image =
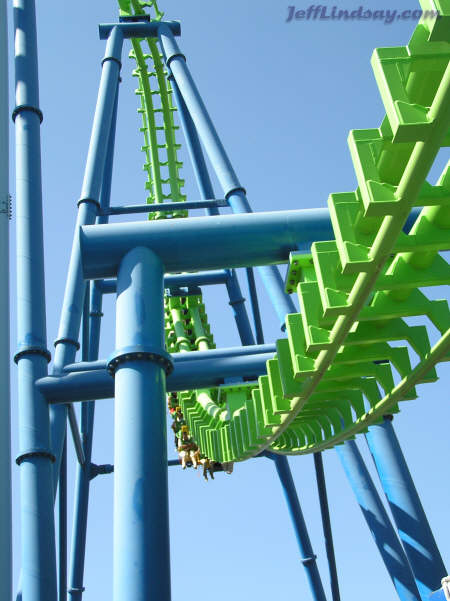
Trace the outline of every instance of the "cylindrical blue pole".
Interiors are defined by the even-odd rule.
[[[22,588],[24,601],[57,601],[57,586],[54,511],[54,487],[52,477],[52,454],[50,448],[50,428],[48,404],[35,385],[36,380],[47,375],[47,366],[50,356],[47,349],[45,304],[41,169],[40,150],[40,124],[42,117],[39,106],[35,0],[14,0],[16,93],[16,108],[13,113],[16,129],[17,277],[17,296],[18,352],[15,358],[18,365],[19,443],[20,452],[16,462],[20,465],[21,492]]]
[[[77,461],[75,492],[75,503],[73,516],[72,537],[72,543],[70,559],[70,577],[68,593],[68,599],[72,601],[81,601],[84,589],[83,583],[87,527],[90,481],[90,472],[92,448],[95,401],[82,404],[81,413],[81,435],[86,465],[82,466]],[[83,319],[89,324],[87,337],[83,336],[83,354],[89,359],[95,360],[98,355],[100,324],[95,322],[100,321],[102,295],[96,289],[95,283],[91,282],[89,287],[90,295],[87,309],[88,315],[83,315]],[[95,323],[89,323],[92,319]]]
[[[185,56],[181,53],[171,29],[166,24],[161,24],[158,30],[158,36],[168,69],[175,81],[185,106],[185,112],[188,112],[199,136],[211,161],[224,193],[234,213],[246,213],[251,212],[251,207],[246,197],[246,193],[235,172],[225,150],[187,66]],[[266,266],[258,269],[283,327],[286,314],[297,312],[289,296],[285,294],[283,283],[276,266]]]
[[[114,534],[114,601],[129,599],[144,601],[170,601],[170,561],[166,424],[165,379],[164,367],[169,368],[164,347],[163,266],[159,258],[151,251],[143,247],[138,247],[129,252],[121,262],[118,279],[116,330],[116,353],[111,365],[116,365],[115,382]]]
[[[150,247],[163,261],[166,272],[176,273],[185,271],[210,270],[286,263],[289,258],[289,253],[297,248],[300,240],[328,240],[332,230],[326,209],[295,210],[235,215],[226,215],[163,220],[114,223],[109,225],[83,226],[79,233],[84,276],[90,280],[116,276],[121,257],[136,246]],[[181,252],[189,246],[190,253]]]
[[[8,75],[7,3],[3,0],[0,4],[0,283],[0,310],[3,317],[0,321],[0,380],[1,384],[0,395],[0,480],[2,484],[2,493],[0,497],[0,581],[2,585],[1,600],[3,593],[5,601],[9,601],[12,597],[12,517],[11,494],[11,444],[10,421],[10,349],[9,252],[9,219],[10,215],[9,198],[9,135],[8,92],[9,88]]]
[[[420,601],[420,597],[406,556],[376,489],[361,455],[355,442],[351,440],[342,445],[336,446],[336,450],[350,484],[354,492],[363,514],[399,597],[401,601]]]
[[[182,96],[179,91],[178,86],[173,76],[169,77],[173,91],[174,99],[178,109],[178,113],[191,162],[194,172],[201,198],[206,200],[215,198],[214,191],[206,164],[198,135],[193,121]],[[205,209],[208,215],[219,215],[218,207]]]
[[[67,432],[64,440],[59,480],[58,498],[59,520],[59,601],[66,601],[67,589]]]
[[[333,601],[340,601],[340,595],[338,579],[334,549],[330,517],[327,494],[322,455],[321,453],[314,453],[314,461],[321,513],[325,545],[328,562],[330,578],[330,583]]]
[[[81,601],[84,588],[83,585],[90,486],[91,474],[91,463],[95,407],[95,401],[82,404],[81,413],[81,432],[85,461],[84,467],[77,463],[77,467],[71,557],[69,599],[73,601]],[[94,361],[98,359],[102,313],[102,294],[96,282],[92,281],[88,287],[89,297],[83,318],[87,325],[86,332],[83,332],[83,360]],[[108,148],[103,175],[103,179],[100,197],[100,205],[103,212],[110,204],[111,187],[114,153],[119,90],[117,86],[114,110],[108,144]],[[98,223],[107,223],[109,218],[106,214],[97,218]]]
[[[274,461],[283,490],[294,527],[302,558],[301,560],[304,566],[314,601],[326,601],[326,598],[316,561],[316,557],[313,551],[305,521],[303,515],[288,461],[287,456],[277,455],[269,455]]]
[[[164,279],[164,287],[169,289],[173,287],[176,288],[194,286],[225,284],[228,278],[228,270],[217,270],[215,271],[200,272],[194,273],[189,273],[166,275]],[[111,280],[98,280],[97,285],[102,294],[116,294],[116,279]]]
[[[228,378],[241,378],[254,379],[267,372],[266,362],[274,357],[275,351],[265,354],[259,354],[228,357],[212,357],[208,359],[183,361],[175,362],[175,370],[167,379],[167,390],[172,391],[191,390],[195,388],[209,388],[219,386]],[[113,394],[113,383],[104,365],[100,369],[81,372],[76,370],[59,377],[52,376],[38,381],[39,388],[50,403],[64,403],[112,398]],[[103,363],[96,361],[96,365]],[[255,348],[251,346],[242,348]],[[190,355],[195,353],[185,353]]]
[[[370,427],[366,437],[384,491],[388,500],[399,535],[408,558],[420,593],[423,600],[428,600],[430,594],[439,588],[442,579],[447,573],[436,543],[394,430],[390,416],[386,416],[382,423]]]
[[[229,277],[226,282],[226,285],[229,297],[229,303],[232,308],[240,337],[242,345],[246,346],[251,345],[255,345],[255,341],[246,310],[244,305],[245,303],[245,299],[242,294],[237,275],[234,269],[228,271]]]
[[[179,113],[180,121],[182,125],[188,150],[193,167],[199,190],[200,195],[202,199],[214,198],[214,192],[213,188],[206,164],[198,135],[192,118],[180,93],[175,79],[171,76],[170,79]],[[255,340],[253,334],[245,305],[245,299],[240,291],[239,281],[235,270],[229,270],[226,283],[229,296],[229,301],[234,313],[235,318],[240,338],[243,345],[255,344]],[[205,210],[208,215],[219,215],[219,208]]]
[[[94,224],[99,207],[99,200],[110,135],[117,89],[120,74],[123,37],[118,27],[112,29],[107,42],[105,56],[102,63],[102,71],[90,142],[87,158],[76,224],[57,340],[55,344],[54,373],[58,374],[66,364],[73,362],[79,345],[78,340],[84,299],[85,285],[81,268],[79,241],[79,230],[82,225]],[[63,439],[63,434],[67,410],[65,406],[51,407],[51,432],[52,448],[56,458],[54,479],[57,480]]]
[[[247,267],[246,272],[251,304],[253,315],[254,324],[256,336],[256,341],[258,345],[264,344],[264,336],[258,300],[255,279],[253,269]]]

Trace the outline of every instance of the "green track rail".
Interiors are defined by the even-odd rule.
[[[204,456],[219,462],[242,461],[268,448],[280,454],[305,454],[330,448],[366,430],[386,414],[399,411],[399,402],[416,398],[415,385],[436,381],[436,363],[450,360],[450,312],[447,300],[430,300],[423,289],[450,284],[450,267],[441,252],[450,250],[450,161],[435,186],[425,180],[441,147],[450,147],[450,2],[446,0],[421,0],[421,9],[440,11],[441,18],[420,22],[407,46],[375,49],[371,63],[387,114],[379,128],[351,131],[348,141],[358,184],[356,191],[330,195],[328,202],[336,240],[312,244],[311,254],[291,253],[286,292],[298,294],[302,313],[286,316],[287,338],[278,340],[276,357],[267,362],[267,373],[254,383],[183,392],[169,398],[169,405],[180,406],[191,437]],[[185,200],[182,187],[172,95],[156,40],[133,40],[132,56],[136,61],[145,144],[148,198],[149,203]],[[166,345],[170,352],[205,350],[214,346],[200,294],[166,298]],[[163,17],[155,2],[119,1],[122,14],[142,14],[147,7],[155,21]],[[413,207],[421,207],[421,211],[408,235],[402,229]],[[188,213],[181,209],[171,214],[153,212],[149,218],[186,217]],[[430,322],[440,334],[440,339],[431,347],[428,330]],[[420,318],[424,325],[408,325],[409,317]]]

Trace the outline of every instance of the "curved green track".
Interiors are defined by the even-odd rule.
[[[356,191],[331,194],[328,201],[336,240],[313,243],[310,254],[293,253],[290,258],[287,293],[298,293],[302,313],[286,316],[287,338],[277,341],[277,357],[267,362],[267,373],[255,383],[184,392],[169,397],[169,406],[180,406],[191,437],[205,456],[220,462],[244,460],[268,448],[279,454],[303,454],[327,449],[361,433],[387,413],[397,412],[399,402],[416,398],[415,385],[437,380],[435,364],[450,360],[450,313],[447,300],[430,300],[423,289],[450,284],[450,267],[441,253],[450,249],[450,162],[435,186],[425,180],[440,148],[450,145],[450,0],[421,0],[422,9],[439,11],[442,18],[420,22],[407,46],[375,49],[371,62],[387,115],[379,128],[351,131],[348,141],[358,184]],[[182,186],[172,95],[156,40],[133,40],[132,55],[136,62],[145,144],[148,202],[183,201]],[[200,294],[185,297],[169,296],[166,300],[166,341],[169,352],[203,350],[214,347]],[[155,1],[119,0],[122,15],[140,14],[149,9],[152,19],[159,20],[163,16]],[[423,207],[409,234],[402,232],[406,220],[414,207]],[[172,214],[153,212],[149,218],[187,217],[181,208]],[[431,347],[428,332],[431,323],[441,336]],[[408,325],[408,317],[422,318],[424,325]]]

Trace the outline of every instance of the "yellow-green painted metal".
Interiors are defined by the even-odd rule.
[[[450,315],[447,300],[430,300],[420,288],[450,284],[450,267],[440,252],[450,249],[450,168],[448,164],[436,186],[425,179],[440,148],[450,145],[450,15],[445,3],[438,0],[422,0],[422,10],[439,10],[442,16],[439,20],[422,19],[407,46],[375,49],[371,63],[387,115],[379,128],[351,131],[348,141],[358,183],[355,191],[329,195],[329,204],[335,240],[313,243],[310,254],[293,253],[287,279],[287,293],[297,292],[302,312],[286,316],[287,338],[277,341],[277,356],[267,362],[267,373],[255,383],[181,393],[180,403],[191,434],[203,452],[216,461],[243,460],[269,447],[277,453],[296,454],[316,452],[339,444],[380,421],[385,412],[398,412],[398,402],[415,398],[415,384],[436,381],[435,363],[449,359]],[[175,130],[171,94],[154,40],[147,40],[151,55],[144,55],[139,41],[133,41],[141,99],[150,193],[149,202],[164,202],[163,185],[170,185],[171,200],[183,200],[176,156]],[[180,298],[169,299],[171,320],[167,349],[190,351],[196,349],[195,337],[186,337],[180,314]],[[155,2],[120,2],[122,14],[142,14],[148,6],[154,21],[163,17]],[[431,348],[426,325],[409,326],[404,319],[411,316],[428,317],[442,336]],[[164,131],[168,162],[158,159],[157,131]],[[402,229],[413,207],[423,207],[408,235]],[[162,180],[159,167],[169,167],[169,179]],[[161,108],[155,110],[153,95],[161,98]],[[412,365],[410,350],[417,354],[419,361]],[[151,94],[147,87],[153,79],[157,85]],[[152,71],[145,68],[146,59],[152,60]],[[404,346],[391,346],[393,341],[405,341]],[[162,117],[163,125],[156,125],[156,119]],[[171,216],[187,216],[180,211]]]

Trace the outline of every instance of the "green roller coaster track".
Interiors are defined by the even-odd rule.
[[[439,11],[441,18],[421,20],[407,46],[375,49],[371,63],[387,115],[377,129],[351,130],[348,141],[358,183],[357,191],[331,194],[328,200],[335,240],[312,244],[311,254],[291,253],[285,292],[298,294],[302,313],[286,315],[287,338],[276,341],[277,356],[267,362],[267,374],[252,383],[183,392],[168,398],[172,409],[180,405],[190,435],[204,456],[219,462],[242,461],[268,448],[280,454],[306,454],[330,448],[360,433],[389,413],[397,412],[399,402],[416,398],[415,385],[437,380],[435,364],[450,360],[450,313],[447,300],[430,300],[421,288],[450,284],[450,267],[441,252],[450,250],[450,161],[435,186],[425,179],[440,148],[450,146],[450,0],[419,0],[423,10]],[[154,40],[133,40],[132,56],[135,60],[142,117],[149,203],[185,200],[178,157],[172,93],[161,55]],[[166,345],[170,352],[206,350],[214,346],[201,296],[166,297]],[[119,0],[121,15],[144,14],[147,7],[155,21],[163,17],[155,1]],[[432,347],[426,325],[408,325],[407,317],[426,317],[440,333],[440,339]],[[413,207],[423,207],[408,235],[402,229]],[[181,210],[170,213],[150,213],[150,219],[187,217],[187,211]],[[409,347],[389,344],[400,341],[406,342]]]

